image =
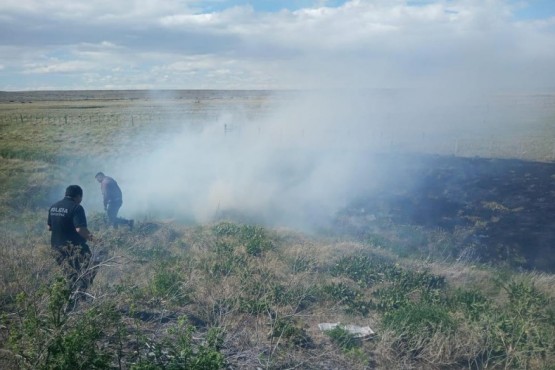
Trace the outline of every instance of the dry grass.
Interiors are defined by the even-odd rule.
[[[138,224],[137,232],[101,228],[93,224],[101,241],[91,245],[95,253],[104,248],[108,253],[100,268],[90,293],[95,301],[82,306],[74,315],[85,314],[95,307],[108,303],[122,314],[121,323],[150,341],[162,340],[179,316],[185,315],[195,324],[198,338],[210,327],[221,328],[225,333],[223,352],[229,365],[241,368],[259,368],[356,369],[454,369],[483,364],[488,341],[493,340],[483,329],[484,322],[467,320],[462,311],[452,311],[452,318],[458,323],[456,332],[439,330],[411,339],[410,345],[418,351],[406,347],[405,334],[384,327],[382,323],[383,313],[378,310],[363,315],[347,311],[344,302],[331,300],[321,295],[320,287],[330,283],[349,282],[348,278],[329,275],[330,268],[346,256],[374,253],[391,257],[389,253],[353,242],[317,238],[288,232],[281,238],[279,232],[267,231],[275,246],[260,256],[251,256],[240,240],[229,236],[217,236],[213,225],[187,227],[170,223],[156,224]],[[4,262],[0,274],[0,289],[4,314],[9,318],[21,315],[12,309],[18,295],[25,291],[37,307],[47,307],[49,298],[36,289],[61,273],[49,254],[46,231],[12,231],[1,238],[0,257]],[[397,265],[421,271],[426,270],[446,277],[451,289],[473,287],[489,294],[503,307],[508,298],[495,284],[492,271],[457,263],[450,265],[397,259]],[[379,333],[375,338],[365,341],[354,351],[344,351],[317,328],[321,322],[340,322],[348,324],[368,325]],[[549,287],[554,278],[546,274],[513,274],[513,281],[529,281],[553,298]],[[131,349],[142,344],[129,333],[124,348],[128,360],[137,355]],[[277,331],[280,320],[286,320],[295,330],[292,334]],[[541,369],[545,362],[534,356],[528,362],[531,369]],[[515,353],[515,367],[528,355]],[[374,299],[374,287],[365,292],[364,299]],[[495,368],[509,364],[496,360],[490,355]],[[227,258],[231,261],[228,270],[220,268]],[[230,245],[230,251],[217,249]],[[302,335],[309,339],[305,342],[298,338]],[[29,224],[26,230],[35,230]],[[552,351],[545,360],[554,356]]]
[[[173,129],[156,118],[149,102],[73,102],[0,105],[0,136],[5,145],[0,160],[0,208],[2,233],[0,237],[0,367],[7,369],[48,367],[43,356],[32,362],[33,354],[47,353],[45,343],[75,336],[110,357],[107,368],[140,369],[140,363],[163,369],[171,361],[167,354],[177,355],[184,350],[180,317],[186,317],[194,328],[190,345],[197,351],[206,341],[210,329],[219,328],[224,333],[221,346],[209,349],[209,354],[221,353],[229,369],[432,369],[507,368],[547,369],[555,360],[555,325],[553,321],[554,275],[510,272],[447,258],[402,258],[384,246],[331,236],[308,235],[285,229],[257,229],[254,238],[248,225],[230,223],[187,226],[176,222],[138,221],[134,230],[106,228],[101,215],[89,214],[89,222],[98,240],[90,246],[95,254],[105,253],[89,295],[93,298],[64,315],[65,325],[50,327],[55,283],[62,272],[50,255],[43,195],[57,191],[76,164],[58,165],[57,148],[71,151],[79,147],[83,162],[116,143],[129,142],[148,131]],[[322,321],[371,326],[378,334],[349,349],[317,328]],[[185,106],[202,117],[230,102],[215,101]],[[430,255],[448,239],[442,230],[431,231]],[[77,325],[87,319],[103,332],[98,339]],[[354,258],[344,271],[333,270],[350,255]],[[398,311],[413,315],[411,322],[395,316]],[[445,279],[445,286],[431,288],[428,284],[436,280]],[[373,280],[365,281],[360,276],[371,272]],[[166,117],[183,113],[178,111],[160,114]],[[511,300],[511,294],[521,294],[522,300]],[[374,261],[385,261],[380,265],[363,264]],[[522,328],[531,330],[524,339]],[[39,321],[48,328],[32,326]],[[118,155],[117,147],[107,155]]]

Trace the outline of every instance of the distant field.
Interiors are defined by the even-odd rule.
[[[275,106],[286,101],[294,101],[299,95],[294,92],[247,91],[184,91],[102,91],[0,92],[0,152],[4,157],[21,158],[37,158],[46,154],[46,158],[58,153],[62,156],[69,151],[95,155],[108,150],[117,155],[118,148],[125,147],[127,151],[141,148],[145,143],[136,140],[138,133],[160,134],[180,127],[199,125],[216,121],[223,114],[240,112],[240,120],[251,122],[259,120],[272,112]],[[407,108],[406,100],[378,92],[368,94],[368,102],[382,111],[379,120],[369,116],[369,124],[375,127],[368,133],[348,132],[340,137],[347,142],[356,140],[372,150],[380,152],[415,152],[445,154],[469,157],[513,158],[537,161],[555,161],[555,94],[496,95],[481,103],[460,101],[460,106],[436,108],[433,104]],[[338,121],[336,130],[341,132],[343,123]],[[317,128],[311,133],[318,135]]]
[[[249,107],[249,114],[254,115],[258,114],[267,94],[263,93],[251,94],[239,94],[200,92],[190,92],[182,96],[174,95],[167,97],[135,92],[106,92],[75,92],[0,93],[0,138],[2,145],[0,152],[4,157],[29,159],[34,158],[46,159],[56,155],[64,156],[73,155],[119,154],[118,150],[122,148],[127,152],[140,148],[143,144],[134,140],[138,134],[159,133],[178,128],[182,125],[193,125],[217,118],[219,113],[238,105]]]

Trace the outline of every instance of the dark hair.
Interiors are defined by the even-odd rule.
[[[71,185],[66,188],[65,195],[67,197],[73,198],[84,195],[83,194],[83,191],[81,187],[77,185]]]
[[[99,172],[95,175],[95,179],[96,178],[100,176],[104,177],[105,176],[103,172]]]

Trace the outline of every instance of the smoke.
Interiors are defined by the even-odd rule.
[[[380,155],[419,152],[457,154],[459,138],[488,139],[502,126],[509,128],[530,112],[527,107],[519,107],[506,99],[499,99],[488,94],[417,90],[320,90],[314,91],[275,93],[263,108],[253,113],[253,106],[228,99],[226,104],[206,101],[212,107],[211,114],[200,115],[191,109],[187,117],[168,117],[164,125],[171,128],[171,132],[150,133],[135,139],[144,143],[140,153],[119,160],[103,170],[118,181],[124,193],[123,216],[141,218],[149,217],[202,223],[226,218],[274,226],[287,226],[308,231],[327,225],[337,212],[356,198],[372,196],[387,184],[412,180],[380,163]],[[165,96],[160,111],[171,111],[171,101],[178,105],[178,100]]]
[[[253,115],[239,104],[198,121],[190,117],[180,120],[174,117],[168,125],[177,129],[173,133],[155,137],[151,136],[138,139],[145,142],[144,152],[118,161],[104,171],[118,181],[124,192],[123,216],[169,218],[199,222],[205,222],[227,217],[270,225],[284,225],[307,229],[323,224],[354,194],[358,194],[370,185],[365,179],[371,171],[371,163],[367,163],[361,153],[366,144],[365,140],[378,122],[368,121],[368,113],[353,96],[339,96],[329,93],[291,93],[270,98],[271,103],[262,113]]]

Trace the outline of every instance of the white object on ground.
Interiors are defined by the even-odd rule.
[[[334,330],[333,329],[339,326],[357,338],[363,338],[371,336],[376,333],[368,326],[359,326],[350,324],[346,325],[339,323],[322,323],[318,324],[319,329],[322,331]]]

